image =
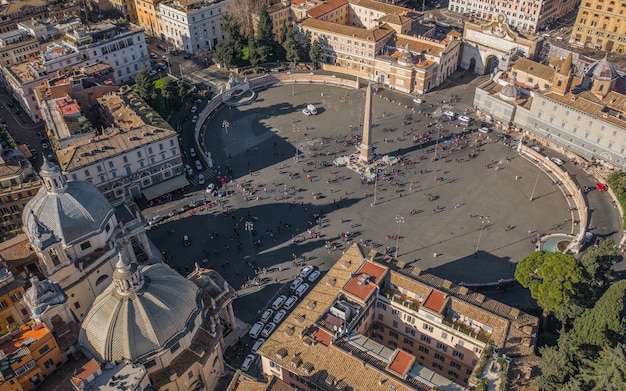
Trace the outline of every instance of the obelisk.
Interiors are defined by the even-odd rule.
[[[372,145],[370,145],[372,136],[371,130],[372,116],[372,89],[371,82],[369,82],[366,89],[365,103],[364,118],[363,127],[362,142],[359,147],[360,152],[359,157],[360,160],[366,163],[372,162],[373,158],[373,152]]]

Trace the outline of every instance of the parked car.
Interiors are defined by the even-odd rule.
[[[307,278],[309,282],[314,282],[318,279],[321,274],[321,272],[317,270],[315,270]]]
[[[296,303],[298,299],[299,298],[295,296],[291,296],[285,301],[284,306],[284,307],[286,310],[290,310]]]
[[[256,361],[257,355],[253,354],[248,354],[250,355],[247,355],[243,362],[241,366],[241,370],[246,371],[248,371],[254,363]]]
[[[302,110],[302,113],[306,115],[306,116],[310,116],[313,114],[306,108]]]
[[[450,119],[450,120],[454,120],[456,118],[456,114],[454,112],[450,111],[446,111],[445,113],[444,111],[444,115]]]
[[[169,61],[168,57],[164,55],[161,56],[162,61],[167,62]]]
[[[155,53],[151,53],[150,56],[153,60],[157,60],[158,58],[158,57]]]
[[[191,147],[193,148],[190,148],[189,153],[190,151],[190,156],[193,158],[197,156],[197,152],[196,152],[195,148]]]
[[[160,215],[155,215],[157,216],[154,216],[150,219],[148,221],[148,225],[151,226],[158,224],[162,219]]]
[[[273,315],[274,314],[274,310],[270,309],[266,309],[263,313],[260,318],[260,321],[264,323],[268,321]]]
[[[307,278],[314,270],[314,267],[310,265],[307,265],[301,270],[299,275],[303,278]]]
[[[198,184],[200,185],[204,185],[205,181],[205,178],[203,174],[199,174],[198,177]]]
[[[227,183],[226,179],[219,176],[215,176],[217,177],[215,179],[217,183],[223,185]]]
[[[256,322],[251,328],[249,332],[249,336],[254,339],[258,337],[264,326],[264,323],[259,321],[260,322]]]
[[[154,76],[158,74],[158,71],[154,69],[150,70],[149,74],[150,76]]]
[[[302,297],[308,289],[309,288],[309,284],[307,283],[303,283],[295,290],[295,294],[299,297]]]
[[[49,149],[49,144],[45,142],[43,143],[42,144],[42,148],[45,149]]]
[[[192,168],[187,164],[186,163],[185,167],[187,174],[187,175],[192,176],[193,176],[194,172]]]
[[[266,340],[264,338],[261,338],[257,339],[251,349],[251,353],[256,354],[256,353]]]
[[[311,115],[315,115],[317,114],[317,110],[313,104],[308,104],[306,109],[310,112]]]
[[[276,313],[273,318],[272,322],[278,324],[283,320],[287,313],[286,310],[282,309],[277,312]]]
[[[419,98],[415,98],[414,97],[413,102],[417,104],[422,104],[423,102],[423,100]]]
[[[486,134],[490,132],[490,129],[486,127],[482,127],[477,130],[481,133],[482,133]]]
[[[206,193],[212,194],[216,187],[214,183],[210,183],[207,187],[206,189]]]
[[[185,247],[189,247],[191,244],[191,243],[189,239],[188,235],[184,235],[183,238],[183,244]]]
[[[558,159],[560,158],[553,157],[549,159],[551,160],[551,161],[558,166],[562,166],[563,164],[562,160]]]
[[[273,332],[276,327],[276,324],[272,322],[269,322],[263,329],[261,333],[261,336],[265,338],[269,337],[269,335]]]
[[[191,113],[196,113],[198,109],[198,107],[194,105],[194,106],[191,107]]]
[[[292,290],[296,290],[296,288],[304,282],[303,278],[299,277],[298,276],[290,285],[290,289]]]
[[[198,171],[201,171],[203,169],[202,162],[201,164],[200,160],[196,160],[194,161],[195,167]]]
[[[280,296],[276,298],[272,304],[272,309],[277,310],[279,310],[283,305],[287,299],[288,298],[284,295],[280,295]]]
[[[197,115],[194,115],[192,119],[192,123],[195,123],[193,124],[197,123],[198,117]]]

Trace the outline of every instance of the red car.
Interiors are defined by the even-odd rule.
[[[608,186],[607,185],[603,183],[597,182],[596,184],[596,188],[601,191],[606,191],[608,190]]]
[[[226,184],[227,182],[227,180],[219,176],[215,176],[217,177],[215,178],[216,182],[222,185]]]

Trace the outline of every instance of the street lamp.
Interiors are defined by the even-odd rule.
[[[299,127],[296,127],[294,122],[292,119],[292,130],[295,134],[295,153],[294,160],[297,162],[299,162],[299,151],[297,143],[298,143],[298,134],[300,131]]]
[[[245,230],[248,231],[249,237],[250,242],[251,252],[252,265],[255,266],[255,259],[253,242],[252,238],[252,234],[254,227],[254,226],[253,222],[249,221],[248,220],[245,224]]]
[[[400,230],[401,224],[405,223],[404,222],[404,217],[400,215],[395,216],[395,220],[398,225],[398,229],[396,239],[396,246],[395,257],[397,260],[399,247]]]
[[[377,197],[377,187],[378,173],[378,169],[379,168],[375,167],[375,174],[374,193],[374,198],[372,203],[371,204],[372,208],[373,207],[376,205]]]
[[[224,120],[222,124],[222,127],[225,128],[225,133],[228,134],[228,129],[230,125],[229,121],[225,120]]]
[[[479,248],[481,239],[484,229],[486,223],[489,223],[488,216],[482,215],[484,216],[480,216],[481,224],[480,232],[479,235],[475,251],[474,257],[476,258],[478,255]]]

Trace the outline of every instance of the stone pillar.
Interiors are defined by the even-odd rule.
[[[359,159],[362,161],[368,163],[373,159],[373,153],[372,146],[370,145],[372,137],[371,125],[372,113],[372,87],[370,81],[366,89],[364,116],[362,142],[358,149],[360,150]]]
[[[234,313],[232,306],[232,303],[228,303],[226,310],[227,308],[227,310],[229,322],[233,331],[236,331],[237,329],[236,319]]]

